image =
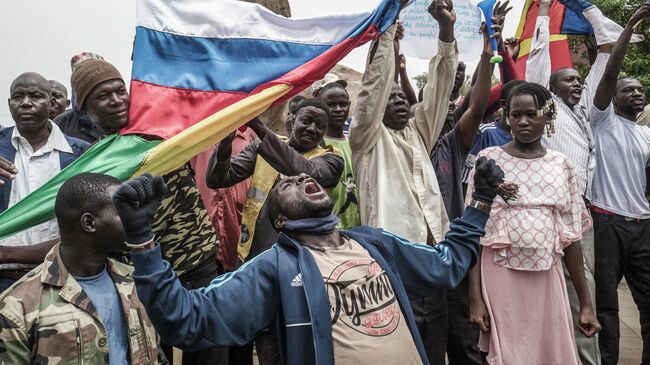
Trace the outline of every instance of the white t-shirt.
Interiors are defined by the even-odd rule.
[[[593,199],[592,205],[626,217],[641,219],[650,219],[650,204],[646,198],[645,193],[647,184],[645,170],[650,164],[650,129],[637,124],[616,114],[611,103],[604,112],[593,105],[590,114],[590,121],[595,140],[597,165],[594,178],[592,195]]]

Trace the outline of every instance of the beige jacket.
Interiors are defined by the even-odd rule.
[[[430,160],[430,154],[441,131],[448,109],[448,104],[458,63],[458,53],[456,42],[446,43],[439,41],[438,54],[431,59],[429,67],[429,78],[424,90],[423,101],[405,129],[398,131],[385,127],[382,120],[392,87],[395,68],[393,44],[395,25],[381,36],[374,58],[369,62],[362,80],[362,86],[350,131],[350,141],[359,191],[361,223],[390,231],[414,242],[427,242],[427,234],[429,230],[437,243],[443,240],[449,224],[435,173]]]

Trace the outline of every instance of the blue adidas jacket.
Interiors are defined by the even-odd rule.
[[[184,289],[167,262],[163,261],[159,247],[132,255],[135,268],[133,276],[139,297],[164,342],[186,350],[196,350],[211,346],[230,346],[247,344],[258,332],[273,324],[279,337],[284,363],[291,365],[304,364],[330,365],[334,363],[330,306],[322,276],[310,252],[296,241],[281,233],[277,244],[244,265],[237,271],[219,276],[206,288],[191,290]],[[454,220],[445,240],[434,247],[413,244],[380,229],[361,227],[343,232],[361,244],[385,271],[392,285],[423,363],[428,364],[423,345],[415,324],[408,296],[428,296],[434,291],[454,288],[478,258],[479,243],[488,215],[477,209],[468,207],[462,219]]]
[[[65,137],[73,152],[71,153],[59,153],[60,165],[61,171],[75,160],[89,147],[89,143],[79,139],[71,137],[66,135]],[[0,130],[0,155],[11,162],[15,161],[16,150],[11,142],[11,138],[14,127],[9,127]],[[8,207],[12,185],[12,181],[4,177],[0,177],[4,184],[0,186],[0,212],[5,211]]]

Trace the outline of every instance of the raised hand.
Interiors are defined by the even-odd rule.
[[[650,17],[650,1],[646,1],[632,16],[629,21],[629,24],[631,24],[634,26],[638,25],[638,23]]]
[[[428,9],[428,11],[431,15],[440,25],[439,39],[450,44],[454,39],[453,28],[457,19],[452,0],[433,0]]]
[[[113,203],[121,220],[124,229],[126,241],[130,244],[141,244],[152,240],[154,236],[151,226],[152,220],[162,201],[168,189],[160,176],[153,177],[149,174],[145,174],[136,178],[122,183],[115,192],[112,197]]]
[[[399,57],[399,70],[401,71],[405,71],[406,69],[406,58],[404,54],[400,54]]]
[[[518,56],[520,49],[520,44],[518,40],[512,37],[507,39],[504,42],[505,47],[509,52],[511,54],[512,58],[516,60]]]
[[[456,20],[456,14],[453,8],[453,0],[434,0],[428,8],[428,12],[432,15],[432,17],[436,20],[442,25],[443,23],[447,25],[449,24],[453,25]]]
[[[494,53],[490,44],[490,40],[491,38],[495,38],[495,36],[499,36],[500,38],[501,31],[501,27],[499,26],[493,25],[492,27],[495,31],[495,33],[491,36],[489,35],[487,30],[487,26],[485,22],[483,22],[481,26],[480,31],[483,36],[484,43],[483,52],[484,53],[490,55],[491,57]]]
[[[404,37],[405,30],[403,25],[398,21],[395,35],[395,39],[396,39],[399,41],[401,41]]]
[[[476,161],[474,180],[474,190],[472,197],[477,200],[487,204],[492,204],[493,201],[497,194],[497,187],[503,180],[505,174],[504,173],[494,160],[489,160],[483,156]]]
[[[260,140],[264,138],[264,136],[270,132],[272,133],[268,127],[258,118],[256,117],[247,123],[247,126],[254,131],[257,136]]]
[[[507,13],[511,11],[513,7],[509,6],[510,2],[511,1],[507,0],[503,3],[499,2],[496,3],[493,11],[493,15],[492,20],[493,24],[503,27]]]

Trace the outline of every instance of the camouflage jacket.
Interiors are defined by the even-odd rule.
[[[190,167],[186,165],[168,174],[163,177],[168,187],[168,191],[160,207],[156,213],[152,226],[155,236],[155,240],[161,245],[164,259],[168,261],[178,276],[182,275],[192,270],[208,259],[216,260],[216,253],[219,247],[219,241],[205,208]]]
[[[44,263],[32,270],[0,296],[0,364],[12,365],[17,364],[109,364],[108,344],[106,332],[92,303],[73,276],[69,274],[62,262],[58,244],[46,256]],[[109,259],[107,267],[117,289],[128,328],[128,339],[131,365],[150,364],[168,364],[158,346],[158,336],[137,296],[135,287],[131,275],[133,268]]]

